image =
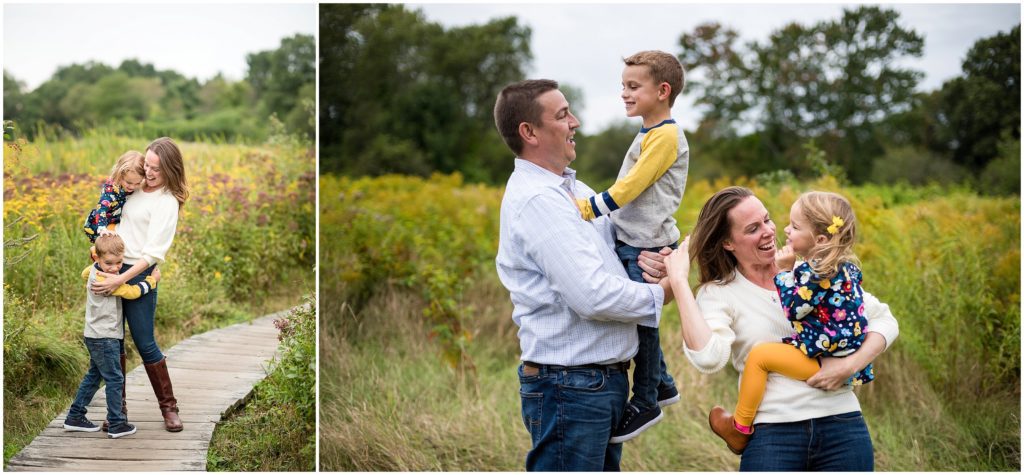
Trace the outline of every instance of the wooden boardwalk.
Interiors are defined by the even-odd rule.
[[[53,420],[30,444],[10,460],[6,471],[205,471],[208,448],[216,423],[250,395],[255,384],[266,376],[269,364],[278,349],[278,332],[272,321],[284,315],[286,311],[263,317],[247,323],[238,324],[190,337],[164,352],[184,428],[182,432],[172,433],[165,430],[161,413],[144,367],[140,365],[128,372],[126,383],[128,420],[138,428],[135,434],[117,439],[109,439],[104,432],[69,432],[62,429],[66,411]],[[104,420],[106,413],[105,391],[102,386],[88,407],[88,417],[98,425]]]

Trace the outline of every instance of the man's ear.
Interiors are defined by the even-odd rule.
[[[535,127],[531,124],[527,122],[521,122],[518,128],[518,132],[523,142],[528,144],[535,145],[538,143],[537,138]]]

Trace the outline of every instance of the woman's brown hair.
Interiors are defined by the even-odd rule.
[[[155,140],[148,145],[146,150],[154,152],[160,159],[160,169],[165,178],[165,185],[175,197],[179,203],[180,209],[188,199],[190,192],[185,173],[182,155],[178,147],[173,140],[167,137],[162,137]]]
[[[699,287],[709,282],[728,283],[733,279],[738,262],[733,254],[724,248],[724,242],[729,238],[732,224],[727,216],[729,212],[746,198],[755,196],[751,190],[745,187],[733,186],[718,191],[704,205],[700,212],[692,234],[689,248],[691,261],[696,260],[699,270]]]

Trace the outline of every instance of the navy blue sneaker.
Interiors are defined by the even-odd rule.
[[[67,431],[95,432],[100,430],[100,427],[91,422],[85,417],[76,417],[74,418],[67,416],[63,424],[63,428]]]
[[[133,425],[126,422],[114,426],[110,426],[107,433],[109,438],[118,438],[130,435],[136,433],[136,427]]]
[[[657,402],[659,407],[665,407],[680,402],[680,394],[675,386],[659,386],[657,397]]]
[[[610,439],[608,443],[621,443],[632,439],[658,422],[663,418],[663,414],[659,406],[648,410],[643,410],[630,403],[624,412],[622,421]]]

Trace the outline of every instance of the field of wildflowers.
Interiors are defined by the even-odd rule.
[[[392,176],[356,179],[321,175],[320,453],[322,470],[521,470],[530,439],[521,424],[516,373],[519,351],[508,294],[494,275],[501,188],[462,184],[461,177],[436,175],[428,179]],[[900,323],[901,337],[876,363],[877,381],[857,391],[873,437],[878,470],[1020,470],[1020,198],[983,198],[968,189],[869,185],[850,188],[827,176],[811,182],[784,181],[763,184],[747,179],[690,182],[676,218],[684,235],[692,228],[701,205],[718,189],[735,184],[751,187],[771,211],[782,239],[791,204],[801,192],[813,189],[841,192],[851,200],[861,225],[857,253],[863,262],[865,288],[890,305]],[[666,359],[684,394],[684,403],[667,409],[665,421],[625,446],[623,470],[702,471],[735,470],[739,462],[705,426],[710,406],[736,400],[736,373],[730,368],[716,375],[701,375],[683,358],[675,304],[665,310],[661,335]]]
[[[84,293],[80,272],[88,263],[89,242],[80,228],[99,195],[99,187],[119,155],[128,150],[145,150],[147,139],[124,137],[102,129],[89,131],[79,138],[42,136],[30,143],[22,141],[4,142],[4,395],[5,461],[40,431],[47,421],[68,404],[89,357],[81,345]],[[275,144],[250,145],[180,142],[192,195],[181,211],[174,243],[161,267],[160,301],[156,318],[158,342],[164,347],[195,333],[300,304],[315,287],[315,159],[311,148],[287,141]],[[130,349],[131,367],[139,362]]]

